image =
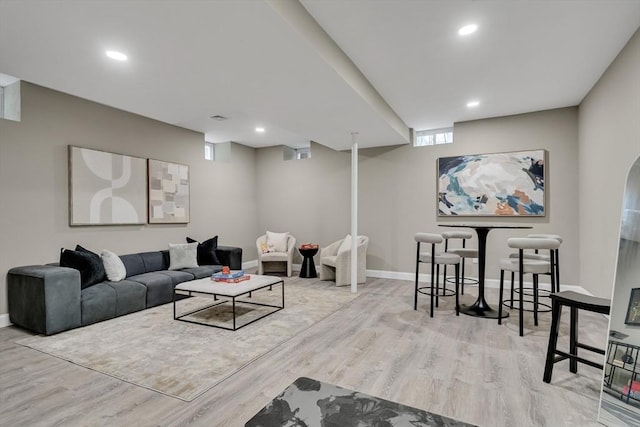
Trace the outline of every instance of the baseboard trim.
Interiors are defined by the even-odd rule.
[[[8,313],[6,314],[0,314],[0,328],[1,328],[13,325],[12,324],[9,319],[9,315]]]
[[[366,270],[367,277],[408,281],[414,282],[415,278],[415,273],[386,271],[380,270]],[[569,290],[588,295],[593,296],[593,294],[580,286],[574,285],[561,284],[560,288],[563,290]],[[12,324],[9,319],[9,313],[0,315],[0,328],[11,326]],[[250,260],[242,263],[242,269],[247,270],[253,268],[257,268],[258,260]],[[485,282],[485,287],[499,289],[499,280],[495,279],[487,279]],[[418,279],[422,282],[430,282],[430,274],[420,274]],[[294,264],[291,268],[295,271],[300,271],[302,264]],[[549,284],[545,283],[541,283],[539,288],[549,290]],[[525,282],[525,286],[531,286],[532,282]],[[465,285],[468,287],[475,285]]]
[[[257,268],[258,265],[258,261],[256,260],[250,260],[252,261],[247,261],[242,263],[242,268],[243,270],[247,270],[253,268]]]
[[[415,273],[403,272],[397,272],[378,270],[366,270],[367,277],[411,281],[415,281]],[[568,290],[592,296],[594,295],[584,288],[576,285],[560,284],[560,290]],[[485,287],[499,289],[499,279],[485,279]],[[430,274],[419,274],[419,282],[430,282]],[[543,290],[550,290],[550,284],[546,283],[540,283],[539,288]],[[525,286],[528,287],[532,286],[532,282],[528,281],[525,281]],[[505,280],[505,288],[510,282]],[[478,286],[476,285],[467,285],[464,287],[473,286]]]

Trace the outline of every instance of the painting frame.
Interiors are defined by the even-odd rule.
[[[148,159],[148,220],[149,224],[186,224],[190,222],[190,173],[188,165],[153,159]]]
[[[637,326],[640,325],[640,288],[633,288],[630,295],[629,302],[627,310],[625,317],[625,324],[629,325],[633,325]]]
[[[68,192],[69,226],[92,226],[143,225],[147,223],[147,160],[143,158],[72,145],[68,145]]]
[[[548,161],[548,152],[543,149],[533,149],[505,152],[487,153],[441,157],[436,160],[436,212],[438,217],[545,217],[548,211],[546,166]]]

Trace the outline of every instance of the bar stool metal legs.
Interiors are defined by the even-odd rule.
[[[416,269],[414,299],[414,310],[417,310],[418,294],[421,293],[430,295],[430,317],[433,317],[434,307],[434,302],[436,307],[438,306],[439,296],[438,282],[439,268],[436,270],[439,265],[454,265],[455,269],[455,293],[445,296],[455,295],[456,301],[456,315],[459,315],[459,296],[460,262],[461,258],[456,254],[443,253],[435,254],[435,244],[442,242],[442,238],[439,234],[420,233],[415,234],[416,246]],[[419,287],[419,269],[420,263],[431,263],[431,278],[429,287]],[[427,243],[431,245],[431,252],[421,252],[420,248],[421,243]]]

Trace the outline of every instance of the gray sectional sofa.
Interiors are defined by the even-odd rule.
[[[82,289],[80,274],[78,270],[53,264],[16,267],[9,270],[7,278],[9,311],[10,321],[14,324],[39,333],[48,335],[116,317],[173,301],[173,289],[178,283],[208,277],[213,273],[221,270],[223,265],[228,265],[232,269],[241,269],[242,259],[242,249],[228,246],[219,246],[214,250],[222,265],[206,265],[178,270],[169,270],[169,251],[146,252],[119,256],[126,269],[126,278],[120,282],[104,281]]]

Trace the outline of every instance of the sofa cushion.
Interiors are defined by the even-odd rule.
[[[164,274],[161,272],[150,272],[128,277],[127,280],[138,282],[146,286],[146,306],[147,308],[170,302],[173,300],[173,279],[168,275]]]
[[[84,251],[75,251],[67,249],[62,249],[60,256],[60,266],[65,267],[74,268],[80,272],[81,280],[81,288],[83,289],[101,282],[106,278],[106,276],[101,258],[96,253],[97,258],[90,254]]]
[[[146,273],[144,262],[140,254],[130,254],[119,256],[125,266],[126,270],[127,277],[135,276],[141,274]]]
[[[201,243],[189,237],[185,238],[188,243],[198,243],[197,254],[197,262],[199,266],[206,265],[220,265],[221,263],[218,258],[216,252],[217,246],[218,236],[215,236]]]
[[[197,243],[177,244],[173,244],[169,244],[170,261],[169,270],[176,270],[186,268],[198,267],[197,258],[197,249],[198,245]]]
[[[102,251],[101,256],[104,267],[108,280],[116,282],[123,280],[126,276],[126,270],[125,266],[120,258],[114,253],[106,249]]]
[[[204,265],[206,266],[201,266],[193,268],[188,268],[179,271],[187,272],[193,275],[195,279],[199,279],[209,277],[214,273],[218,272],[222,270],[222,265]]]
[[[194,280],[195,276],[189,272],[184,270],[165,270],[157,273],[164,274],[170,277],[172,281],[173,286],[188,281]],[[194,268],[199,268],[198,266]]]
[[[118,282],[110,281],[104,282],[109,286],[114,289],[116,296],[115,316],[119,316],[142,310],[146,307],[146,296],[147,288],[141,283],[129,280],[123,280]]]
[[[105,282],[103,282],[82,290],[81,296],[81,313],[82,325],[86,325],[113,318],[116,316],[116,293],[115,289]]]
[[[160,251],[154,251],[152,252],[145,252],[139,254],[143,261],[145,268],[145,272],[153,272],[167,269],[169,265],[166,265],[164,260],[163,255]]]

